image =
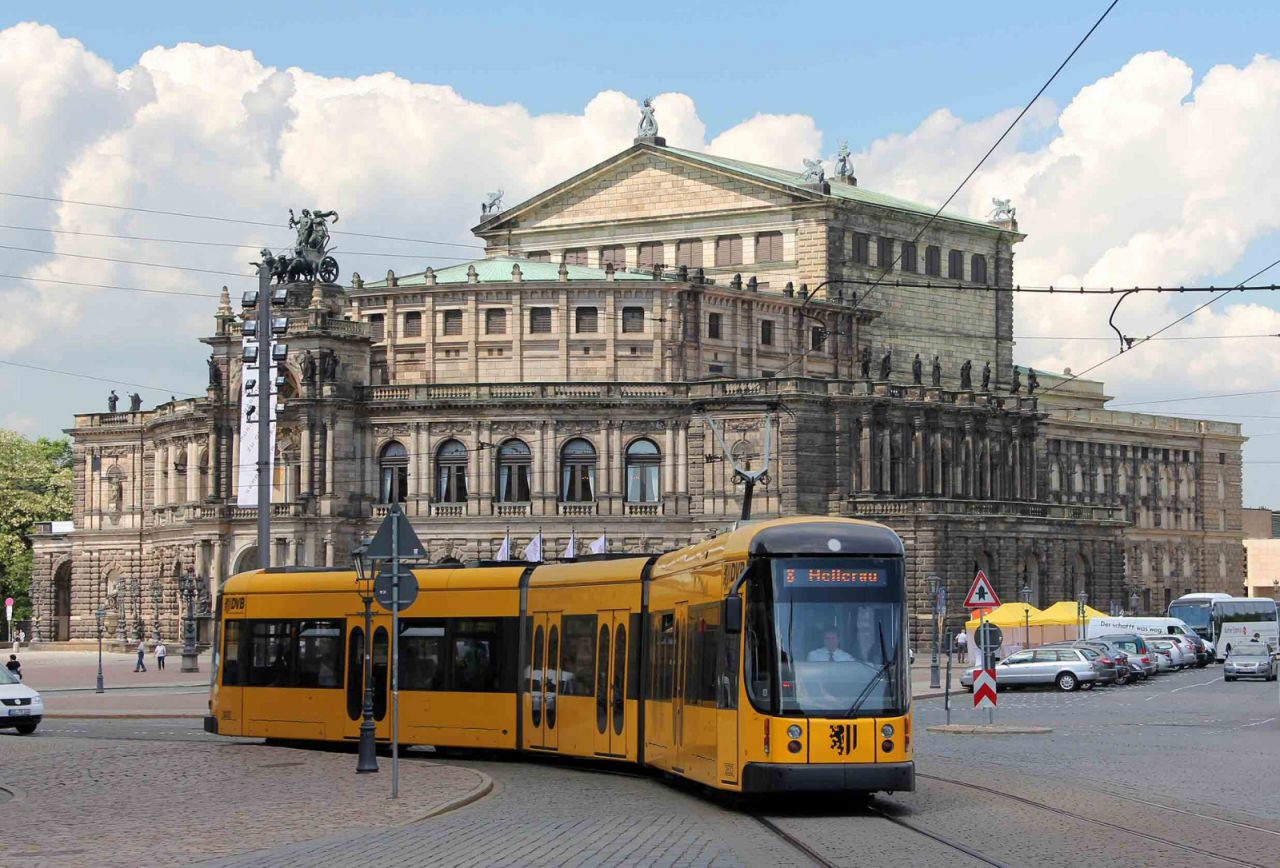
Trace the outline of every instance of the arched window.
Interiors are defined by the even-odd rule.
[[[530,500],[530,476],[531,454],[529,448],[524,442],[517,439],[512,439],[505,442],[499,447],[497,462],[498,477],[497,498],[499,502],[526,502]]]
[[[561,452],[561,499],[565,502],[592,502],[595,498],[596,450],[586,439],[576,438],[563,445]]]
[[[397,441],[390,441],[382,449],[379,456],[380,479],[379,500],[385,504],[404,502],[407,496],[409,455],[405,447]]]
[[[468,451],[464,444],[454,438],[443,443],[437,451],[436,494],[438,501],[445,503],[460,503],[466,501],[468,492],[467,485]]]
[[[637,439],[627,447],[625,455],[626,477],[626,501],[637,503],[648,503],[657,502],[660,498],[659,476],[660,452],[657,446],[649,439]]]

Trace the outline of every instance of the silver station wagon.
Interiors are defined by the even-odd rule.
[[[1080,649],[1056,647],[1030,649],[1016,652],[998,663],[995,668],[998,687],[1044,684],[1053,684],[1063,691],[1074,691],[1083,684],[1091,686],[1100,678],[1098,668]],[[962,674],[961,681],[962,685],[972,690],[973,671],[969,669]]]

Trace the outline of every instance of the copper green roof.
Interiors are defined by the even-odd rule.
[[[807,186],[803,173],[784,170],[713,155],[661,145],[654,150],[666,151],[689,159],[708,164],[733,172],[748,175],[763,181],[790,186]],[[932,217],[936,209],[924,205],[829,178],[830,195],[836,198],[907,211]],[[997,228],[986,222],[944,211],[940,217],[990,229]]]
[[[469,278],[468,271],[474,266],[479,284],[511,283],[513,265],[519,264],[523,281],[559,281],[560,263],[536,261],[511,257],[493,257],[446,267],[434,272],[437,285],[466,284]],[[608,279],[605,270],[576,265],[566,265],[569,280],[603,281]],[[397,287],[427,286],[425,271],[401,276],[397,274]],[[617,281],[652,281],[656,279],[649,273],[617,270],[612,277]],[[384,280],[368,281],[363,284],[364,289],[388,288],[388,282]]]

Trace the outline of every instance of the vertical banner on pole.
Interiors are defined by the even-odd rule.
[[[239,409],[239,453],[237,457],[238,476],[236,504],[242,507],[257,507],[259,423],[257,418],[259,390],[262,386],[258,362],[242,361]],[[278,394],[273,375],[265,385],[270,389],[270,454],[273,463],[278,406]],[[244,350],[262,349],[257,336],[245,334],[243,338],[242,346]],[[269,354],[272,348],[269,340],[263,350]],[[248,358],[246,352],[241,358]]]

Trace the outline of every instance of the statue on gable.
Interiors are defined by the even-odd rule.
[[[960,373],[961,387],[962,391],[972,391],[972,364],[971,360],[965,360],[961,367]]]
[[[880,379],[883,381],[889,381],[892,369],[891,366],[891,349],[886,351],[880,362]]]
[[[931,379],[933,387],[940,387],[942,379],[942,368],[939,356],[935,355],[932,365],[932,374]]]
[[[923,368],[923,364],[919,353],[917,353],[912,363],[912,369],[913,383],[916,385],[922,385]]]
[[[339,272],[338,263],[329,253],[329,231],[327,222],[331,217],[335,224],[339,218],[337,211],[323,211],[319,209],[302,209],[300,218],[290,209],[289,227],[296,229],[296,240],[292,256],[284,255],[271,263],[272,273],[279,282],[308,282],[318,280],[324,283],[336,282]],[[265,250],[264,256],[269,255]]]
[[[989,360],[984,365],[982,373],[982,391],[986,392],[990,391],[991,367]]]
[[[861,349],[859,357],[860,375],[862,379],[870,379],[870,371],[872,360],[872,354],[869,346],[865,346]]]
[[[1012,222],[1016,219],[1016,208],[1012,207],[1010,199],[993,198],[992,203],[994,207],[988,216],[988,221],[993,223]]]
[[[644,139],[653,139],[658,137],[658,126],[656,120],[654,107],[652,104],[652,98],[644,98],[641,110],[641,119],[637,128],[637,138]]]
[[[140,394],[134,393],[129,394],[130,404],[130,412],[137,412],[141,410],[141,406],[142,400]]]
[[[500,188],[497,191],[488,193],[486,202],[482,204],[482,216],[491,216],[499,214],[502,209],[502,200],[505,192]]]
[[[109,413],[116,413],[118,406],[118,397],[112,389],[107,400]]]
[[[1028,395],[1033,395],[1039,387],[1039,381],[1034,369],[1029,369],[1027,380],[1027,389]]]
[[[851,158],[851,154],[847,146],[847,142],[842,140],[836,158],[835,166],[837,177],[842,181],[847,181],[854,176],[854,168]]]
[[[317,367],[314,355],[311,350],[307,350],[304,355],[302,366],[303,383],[310,385],[314,384],[316,380]]]
[[[803,161],[805,168],[803,175],[803,179],[805,184],[822,185],[825,181],[825,171],[820,159],[809,159],[805,158]]]
[[[1022,384],[1021,381],[1019,369],[1015,366],[1013,369],[1012,380],[1010,389],[1010,393],[1016,395],[1020,393]]]
[[[210,388],[217,389],[221,387],[221,373],[220,368],[215,358],[211,356],[207,361],[208,373],[208,383]]]

